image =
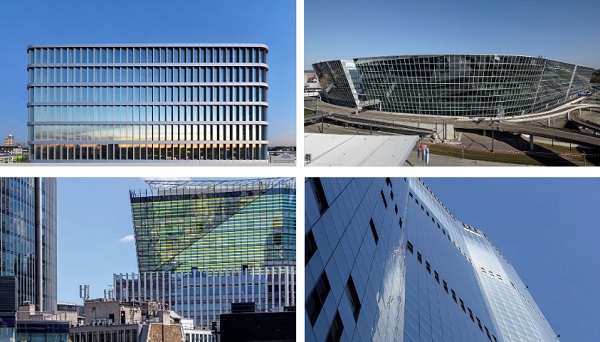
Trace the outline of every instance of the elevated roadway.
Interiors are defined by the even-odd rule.
[[[431,124],[442,123],[443,127],[451,126],[455,129],[463,129],[493,131],[491,130],[530,135],[530,145],[533,146],[533,136],[549,138],[571,143],[584,145],[600,149],[600,137],[593,134],[571,130],[547,127],[534,122],[562,116],[571,119],[582,125],[597,131],[600,129],[600,125],[596,124],[591,128],[593,123],[585,122],[576,113],[583,109],[591,109],[600,108],[600,104],[581,102],[584,98],[579,98],[543,112],[513,117],[506,117],[501,121],[497,118],[464,118],[421,115],[415,114],[389,113],[369,110],[356,113],[356,109],[337,106],[319,101],[318,104],[319,112],[332,113],[325,117],[331,120],[337,120],[339,124],[352,121],[355,125],[359,120],[364,124],[391,125],[404,129],[412,129],[412,132],[403,130],[402,134],[418,134],[422,136],[433,133],[435,130],[423,127],[424,124]],[[318,101],[304,101],[306,108],[314,109]],[[305,116],[305,121],[316,121],[316,117],[320,118],[320,115],[315,114]]]
[[[600,132],[600,123],[589,120],[585,118],[580,114],[582,113],[574,113],[569,116],[569,120],[574,123],[576,124],[592,130],[596,132]],[[600,112],[598,115],[600,118]]]
[[[530,135],[530,142],[533,146],[533,136],[545,137],[546,138],[598,148],[600,148],[600,137],[582,132],[548,127],[540,125],[523,123],[501,122],[490,122],[484,121],[482,122],[455,122],[455,128],[474,130],[495,131],[509,132],[519,134],[525,134]]]

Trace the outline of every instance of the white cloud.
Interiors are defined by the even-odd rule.
[[[120,239],[120,242],[124,243],[128,243],[133,242],[135,241],[134,236],[135,235],[128,235],[124,236],[124,237]]]

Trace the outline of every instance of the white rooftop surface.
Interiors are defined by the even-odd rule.
[[[420,137],[417,136],[400,135],[390,136],[358,135],[344,135],[311,133],[304,136],[305,148],[305,154],[311,154],[311,161],[307,166],[402,166]]]

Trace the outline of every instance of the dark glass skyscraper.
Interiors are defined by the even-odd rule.
[[[321,86],[326,96],[332,94],[332,103],[350,107],[370,108],[389,112],[447,116],[482,117],[494,117],[515,116],[537,112],[577,98],[577,94],[588,90],[593,68],[537,57],[510,55],[465,55],[426,55],[355,58],[354,62],[358,77],[347,77],[336,68],[327,68],[331,65],[338,65],[341,61],[320,62],[312,65],[321,80],[326,80]],[[347,91],[353,83],[365,93],[358,94]],[[360,95],[360,102],[356,101]]]
[[[358,178],[354,179],[314,178],[306,181],[306,223],[305,246],[306,304],[305,337],[309,341],[555,341],[556,335],[512,266],[482,231],[458,220],[419,179],[393,178]]]
[[[0,276],[16,276],[17,296],[18,305],[24,301],[28,301],[36,306],[36,310],[43,311],[55,311],[57,303],[57,261],[56,190],[56,180],[48,178],[0,178]]]
[[[30,162],[98,161],[219,161],[267,162],[267,46],[259,44],[133,44],[95,45],[38,45],[29,47],[28,83],[29,139]]]

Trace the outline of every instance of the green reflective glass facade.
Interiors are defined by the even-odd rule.
[[[216,269],[248,267],[289,266],[295,265],[295,221],[296,200],[295,179],[258,179],[241,181],[225,181],[173,182],[146,190],[130,192],[139,272],[164,271],[189,271],[193,268],[204,269]]]
[[[259,44],[131,44],[127,45],[49,45],[29,47],[28,82],[28,116],[30,158],[31,162],[90,161],[226,161],[267,162],[267,46]]]

